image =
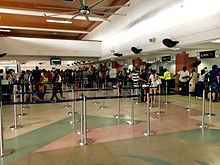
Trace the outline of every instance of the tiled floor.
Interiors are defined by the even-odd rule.
[[[4,126],[5,146],[12,148],[16,151],[12,155],[1,158],[1,164],[35,165],[36,164],[46,165],[77,164],[82,165],[86,164],[91,165],[103,165],[146,164],[167,165],[171,164],[202,165],[220,164],[220,131],[220,103],[212,103],[213,111],[218,116],[209,117],[205,116],[205,122],[211,124],[212,127],[208,129],[200,129],[197,124],[201,119],[201,113],[202,101],[191,97],[192,109],[189,111],[185,110],[188,104],[188,97],[176,95],[167,97],[171,104],[161,104],[161,110],[166,112],[159,115],[156,113],[158,109],[157,105],[151,108],[151,129],[157,132],[157,136],[143,137],[143,133],[147,128],[147,107],[146,103],[142,103],[134,104],[135,114],[135,120],[140,121],[135,125],[129,125],[125,123],[129,120],[131,115],[131,99],[128,98],[120,100],[121,105],[120,109],[124,117],[119,120],[112,117],[118,113],[118,99],[99,100],[100,104],[93,104],[93,100],[87,102],[88,120],[88,129],[89,127],[88,137],[94,140],[93,144],[81,147],[78,143],[80,136],[76,132],[79,128],[79,123],[72,125],[68,123],[72,118],[68,114],[72,108],[65,108],[66,103],[40,104],[31,105],[24,110],[28,115],[17,119],[18,123],[25,127],[15,130],[8,129],[13,123],[13,106],[3,106],[3,116]],[[91,96],[115,95],[118,93],[108,91],[107,93],[101,92],[84,92],[85,95]],[[80,116],[81,102],[76,102],[77,120]],[[99,109],[103,105],[107,105],[106,109]],[[208,102],[206,102],[206,112],[208,109]],[[70,92],[66,97],[70,99]],[[79,97],[80,93],[77,93],[75,97]],[[160,100],[164,101],[163,95]]]

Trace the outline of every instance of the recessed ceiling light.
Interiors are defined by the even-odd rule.
[[[72,22],[71,21],[67,21],[57,20],[46,20],[46,22],[53,23],[59,23],[68,24],[72,24]]]
[[[55,32],[56,33],[52,33],[55,35],[59,34]]]
[[[180,48],[178,47],[173,47],[168,49],[176,51],[174,50],[180,50]]]
[[[220,39],[215,40],[211,41],[213,43],[220,43]]]
[[[11,30],[5,29],[0,29],[0,32],[11,32]]]

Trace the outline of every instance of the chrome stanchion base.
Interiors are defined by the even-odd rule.
[[[98,108],[102,109],[109,108],[106,106],[101,106]]]
[[[70,105],[65,105],[64,108],[68,108],[72,106]]]
[[[93,104],[99,104],[101,103],[97,101],[93,101]]]
[[[68,121],[69,124],[73,124],[81,122],[80,121],[80,119],[78,119],[74,121]]]
[[[30,108],[30,104],[28,107],[27,105],[22,107],[23,110],[28,109]]]
[[[144,131],[143,134],[145,136],[152,136],[157,134],[157,132],[155,131],[150,131],[150,133],[147,132],[149,131]]]
[[[85,139],[80,139],[78,142],[78,144],[82,146],[85,145],[91,144],[95,142],[95,140],[93,139],[88,138],[85,142]]]
[[[209,124],[205,123],[202,125],[202,123],[198,123],[197,125],[201,128],[209,128],[211,126]]]
[[[19,117],[27,116],[29,114],[24,113],[22,114],[17,114],[18,118]]]
[[[215,116],[217,115],[213,113],[209,114],[210,113],[206,113],[204,114],[210,117],[211,116]]]
[[[186,106],[185,110],[190,111],[192,109],[187,107]]]
[[[125,116],[121,114],[120,115],[116,114],[117,115],[113,115],[115,116],[113,117],[118,119],[119,118],[123,118]]]
[[[168,101],[166,102],[162,102],[165,104],[170,104],[172,103]]]
[[[68,115],[71,116],[72,116],[72,112],[68,112]],[[77,114],[77,112],[74,113]]]
[[[9,129],[13,130],[21,128],[23,128],[25,126],[19,125],[18,124],[15,128],[15,125],[9,127],[11,128]]]
[[[159,111],[161,112],[157,111],[156,114],[160,115],[161,113],[165,113],[165,111]]]
[[[79,135],[83,134],[84,133],[79,130],[74,131]],[[87,129],[87,134],[89,131],[89,129]]]
[[[3,152],[3,156],[1,157],[7,156],[13,153],[14,150],[12,149],[4,149]]]
[[[126,124],[133,125],[138,124],[138,122],[134,120],[132,120],[134,121],[130,120],[126,122],[128,123]]]

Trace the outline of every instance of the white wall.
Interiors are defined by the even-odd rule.
[[[217,38],[220,38],[220,23],[219,19],[220,15],[220,1],[218,0],[178,0],[157,0],[153,1],[141,0],[130,0],[131,6],[127,8],[122,8],[117,12],[124,13],[122,12],[128,13],[126,17],[113,16],[109,18],[114,18],[112,22],[103,23],[96,29],[93,32],[86,36],[86,39],[93,39],[102,40],[102,50],[103,54],[102,59],[112,58],[111,50],[127,55],[131,54],[130,47],[135,46],[142,48],[144,52],[151,52],[162,49],[166,49],[161,42],[163,38],[169,38],[180,41],[179,45],[185,45],[199,42]],[[152,37],[156,37],[156,43],[151,43],[147,40]]]
[[[84,57],[101,57],[101,42],[81,41],[65,40],[47,39],[29,38],[7,37],[2,37],[1,39],[0,37],[1,42],[1,46],[4,51],[9,55],[18,56],[65,56]]]
[[[207,67],[209,71],[210,70],[211,70],[213,65],[218,65],[216,66],[220,67],[220,57],[216,58],[204,59],[201,59],[201,63],[198,67],[198,72],[200,73],[201,70],[205,68],[203,67]]]
[[[39,66],[39,69],[54,70],[52,68],[63,70],[70,69],[75,69],[78,67],[72,66],[68,66],[70,67],[59,65],[55,66],[51,65],[46,65],[48,66]],[[21,65],[21,70],[31,70],[35,69],[35,66],[33,66]]]

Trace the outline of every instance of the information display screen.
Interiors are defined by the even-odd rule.
[[[51,58],[50,61],[50,65],[61,65],[61,59],[59,58]]]

